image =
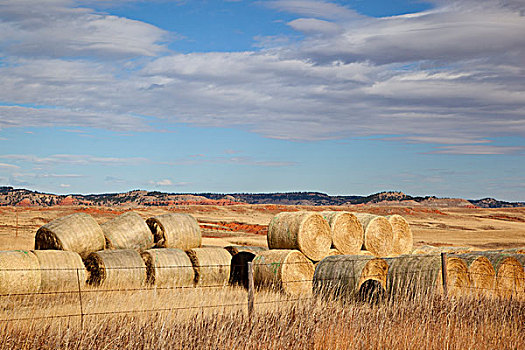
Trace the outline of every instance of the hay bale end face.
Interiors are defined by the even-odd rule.
[[[293,249],[301,251],[305,256],[314,261],[319,261],[328,254],[332,243],[330,227],[324,218],[319,213],[305,212],[283,212],[276,215],[270,222],[268,232],[268,247],[271,249]]]
[[[397,256],[406,254],[410,254],[413,248],[413,236],[412,231],[409,224],[405,218],[400,215],[395,214],[387,217],[392,227],[393,233],[393,242],[392,255]]]
[[[483,252],[479,254],[488,259],[492,264],[496,272],[495,293],[498,296],[502,298],[509,298],[513,297],[522,298],[525,293],[525,272],[517,254],[513,254],[497,252]]]
[[[173,213],[169,213],[146,219],[146,222],[154,236],[154,240],[157,248],[176,248],[186,250],[200,247],[202,243],[202,236],[200,227],[196,219],[192,216],[188,214]]]
[[[328,223],[331,229],[332,245],[335,248],[343,254],[357,254],[363,245],[364,237],[364,231],[362,225],[354,214],[347,212],[322,212],[321,214]]]
[[[492,264],[488,258],[476,253],[472,253],[468,254],[462,254],[457,257],[461,258],[468,265],[468,271],[471,283],[471,291],[470,295],[474,297],[494,297],[496,277],[496,272]]]
[[[83,258],[95,251],[103,250],[105,247],[105,240],[103,232],[100,226],[90,215],[83,213],[76,213],[71,215],[65,216],[52,221],[45,225],[39,228],[35,236],[35,250],[63,250],[77,252]]]
[[[270,250],[259,253],[253,260],[254,280],[256,287],[272,289],[277,290],[289,295],[310,295],[312,291],[312,282],[314,271],[314,267],[311,261],[303,254],[297,250]]]
[[[354,213],[364,228],[364,240],[363,249],[369,251],[374,255],[380,257],[387,257],[392,253],[393,245],[393,233],[392,226],[388,220],[383,217],[365,213]]]
[[[141,254],[147,269],[148,283],[157,287],[192,286],[195,278],[194,271],[191,261],[188,256],[183,250],[172,248],[160,248],[143,251]]]
[[[339,256],[330,256],[322,260],[316,268],[313,280],[313,289],[315,294],[320,295],[326,298],[343,299],[367,299],[382,298],[386,293],[386,282],[388,270],[388,265],[386,261],[380,258],[355,255],[341,255]]]
[[[192,263],[195,275],[195,286],[216,286],[227,285],[229,281],[232,255],[227,250],[221,247],[205,247],[201,248],[197,248],[186,251],[187,254]]]
[[[140,215],[135,212],[127,212],[101,225],[106,241],[106,245],[108,249],[129,249],[144,250],[153,247],[154,243],[154,238],[152,233],[145,221]]]
[[[0,295],[24,293],[36,293],[40,291],[41,277],[41,273],[39,263],[37,258],[31,251],[17,250],[15,251],[0,251]]]
[[[41,273],[41,292],[68,291],[73,291],[78,290],[79,286],[84,287],[87,277],[86,270],[82,259],[78,253],[74,252],[58,250],[36,250],[33,251],[39,262]]]
[[[146,266],[140,254],[134,250],[107,250],[91,253],[84,261],[85,265],[89,273],[88,284],[95,286],[99,286],[106,289],[117,288],[135,288],[145,286],[147,277]]]

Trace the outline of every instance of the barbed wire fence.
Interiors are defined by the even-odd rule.
[[[137,292],[170,292],[169,297],[173,298],[176,291],[187,291],[221,289],[226,293],[233,290],[230,283],[221,283],[206,285],[141,286],[137,287],[115,286],[107,288],[102,285],[97,287],[89,286],[82,278],[81,269],[58,268],[54,269],[39,269],[40,272],[76,272],[76,288],[61,291],[58,285],[56,290],[0,294],[0,322],[28,321],[67,318],[78,318],[82,328],[86,318],[113,315],[176,312],[187,310],[203,310],[208,309],[245,308],[249,317],[254,314],[256,305],[291,303],[317,299],[325,292],[334,296],[346,297],[344,293],[356,295],[355,285],[363,276],[355,274],[347,274],[346,279],[336,278],[317,278],[280,281],[280,284],[307,283],[313,285],[323,285],[312,294],[293,296],[283,294],[275,300],[255,300],[262,289],[256,288],[254,278],[252,262],[248,262],[248,278],[245,299],[222,303],[116,310],[92,311],[88,306],[106,307],[107,299],[98,305],[98,299],[92,300],[91,295],[105,294],[129,293],[128,297]],[[398,292],[401,296],[407,290],[395,290],[397,278],[403,281],[403,287],[413,288],[410,294],[421,293],[424,297],[436,293],[436,288],[440,286],[442,295],[446,297],[450,296],[451,285],[447,271],[447,257],[459,254],[449,253],[441,253],[441,264],[439,268],[409,270],[393,272],[383,275],[368,274],[366,278],[372,280],[387,279],[382,285],[389,297],[394,297]],[[77,310],[61,314],[40,315],[36,312],[42,307],[42,302],[67,302]],[[525,299],[525,278],[518,276],[498,276],[510,279],[515,289],[511,291],[512,297],[516,296]],[[468,284],[459,287],[467,290],[489,292],[495,292],[494,287],[490,288]],[[390,258],[384,260],[436,257],[435,253],[426,255],[422,254]],[[34,269],[0,269],[0,279],[7,273],[36,271]],[[158,269],[174,269],[187,268],[193,266],[163,266]],[[121,270],[138,269],[137,267],[115,267],[107,270]],[[231,268],[231,265],[208,265],[204,267]],[[471,274],[485,275],[491,279],[496,276],[472,271]],[[354,263],[363,257],[347,260]],[[28,316],[19,316],[23,311],[27,312]],[[288,264],[305,264],[303,263],[284,263]],[[160,298],[159,302],[166,301]]]

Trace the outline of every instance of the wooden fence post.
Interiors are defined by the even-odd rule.
[[[442,279],[443,289],[445,297],[449,296],[448,295],[448,283],[447,264],[447,254],[444,252],[442,252],[441,255],[441,263]]]
[[[254,289],[253,268],[252,263],[251,261],[247,263],[248,269],[248,317],[251,319],[254,309]]]

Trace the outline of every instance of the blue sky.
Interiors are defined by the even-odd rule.
[[[349,1],[282,0],[270,1],[190,1],[0,0],[0,184],[56,193],[99,193],[144,189],[171,192],[239,192],[318,191],[334,194],[368,194],[385,190],[399,190],[414,195],[473,198],[492,197],[514,201],[525,201],[525,35],[525,6],[521,0]]]

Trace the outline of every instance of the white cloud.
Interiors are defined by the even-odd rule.
[[[69,184],[60,184],[59,187],[64,188],[68,188],[72,186]]]
[[[11,164],[5,163],[0,163],[0,169],[9,170],[15,170],[20,168],[19,166]]]
[[[0,155],[0,159],[9,159],[16,162],[27,162],[36,165],[40,164],[49,165],[65,164],[72,165],[95,165],[93,164],[108,166],[137,165],[143,164],[149,162],[149,159],[138,157],[102,157],[90,155],[57,154],[44,157],[22,154],[9,154],[5,155]]]

